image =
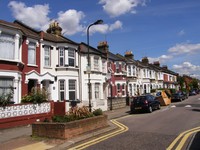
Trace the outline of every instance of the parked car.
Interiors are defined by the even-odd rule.
[[[193,90],[189,92],[189,96],[192,96],[197,94],[195,90]]]
[[[182,93],[185,97],[185,99],[188,99],[189,95],[189,93],[183,91]]]
[[[154,110],[156,109],[160,109],[161,108],[160,103],[156,98],[155,96],[148,94],[149,95],[145,95],[139,96],[134,98],[131,103],[130,108],[131,113],[133,113],[139,111],[145,111],[150,113]]]
[[[174,101],[181,101],[186,99],[186,96],[181,92],[177,92],[173,94],[172,95],[171,100]]]

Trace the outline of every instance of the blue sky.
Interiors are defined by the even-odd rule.
[[[200,0],[95,0],[61,0],[57,1],[51,0],[30,0],[12,1],[0,0],[0,19],[11,22],[17,19],[38,30],[46,30],[50,22],[54,20],[58,21],[63,30],[65,36],[77,42],[87,42],[85,32],[88,25],[99,19],[103,20],[105,24],[93,26],[90,29],[90,45],[97,48],[98,42],[106,40],[109,45],[110,51],[114,53],[119,53],[123,55],[127,51],[132,51],[135,59],[140,60],[145,56],[147,56],[151,62],[159,60],[162,65],[167,65],[169,69],[170,69],[181,74],[186,74],[200,79],[200,8]]]

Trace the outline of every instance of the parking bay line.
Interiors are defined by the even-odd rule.
[[[200,131],[200,127],[195,127],[197,128],[190,129],[185,131],[178,135],[180,136],[176,137],[176,138],[170,145],[167,149],[167,150],[171,150],[175,145],[185,134],[195,131],[199,129]]]
[[[117,119],[113,119],[115,120],[111,120],[111,122],[120,128],[120,129],[111,133],[109,133],[105,135],[98,138],[96,138],[87,142],[71,148],[68,150],[81,150],[90,146],[98,143],[105,140],[115,136],[124,132],[128,131],[128,127],[117,121]],[[125,118],[123,117],[121,118],[117,118],[120,119]]]

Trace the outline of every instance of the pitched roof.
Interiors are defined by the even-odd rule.
[[[34,29],[29,26],[28,26],[25,24],[17,20],[15,20],[14,23],[16,26],[22,30],[25,36],[33,38],[40,39],[40,37],[38,33],[40,33],[38,31]]]

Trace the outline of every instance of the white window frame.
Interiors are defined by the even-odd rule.
[[[95,99],[100,99],[100,83],[95,83]]]
[[[99,71],[99,57],[94,57],[94,69],[95,71]]]
[[[122,85],[122,96],[125,96],[126,94],[125,89],[126,91],[126,87],[125,83],[123,84]]]
[[[1,54],[0,57],[1,59],[5,59],[14,60],[15,58],[15,36],[11,34],[2,32],[0,35],[0,50]]]
[[[120,72],[119,67],[119,62],[116,62],[115,66],[116,64],[116,73],[119,73]]]
[[[44,46],[44,66],[46,67],[50,67],[51,65],[51,47],[49,46]],[[47,59],[47,64],[46,62]],[[46,53],[47,52],[49,53]]]
[[[102,60],[102,72],[105,73],[106,73],[106,61],[104,60]]]
[[[59,50],[59,66],[64,66],[65,64],[65,51],[64,47],[60,47]]]
[[[72,49],[68,49],[68,63],[70,67],[75,67],[75,51]],[[72,66],[70,63],[70,60],[73,60],[74,61]]]
[[[65,91],[65,81],[66,80],[63,79],[59,80],[59,100],[65,100],[66,99],[65,94],[66,96]],[[61,98],[62,94],[62,91],[64,93],[63,97],[65,97],[63,99]]]
[[[68,88],[69,100],[76,100],[77,99],[76,90],[76,80],[71,79],[69,80],[68,81]],[[70,99],[70,92],[74,92],[74,99]]]
[[[14,82],[13,78],[14,79],[15,78],[7,77],[0,77],[0,96],[9,94],[11,92],[11,88],[13,88]]]
[[[28,45],[28,64],[31,65],[36,65],[36,43],[30,41]],[[33,60],[31,60],[32,57]]]

